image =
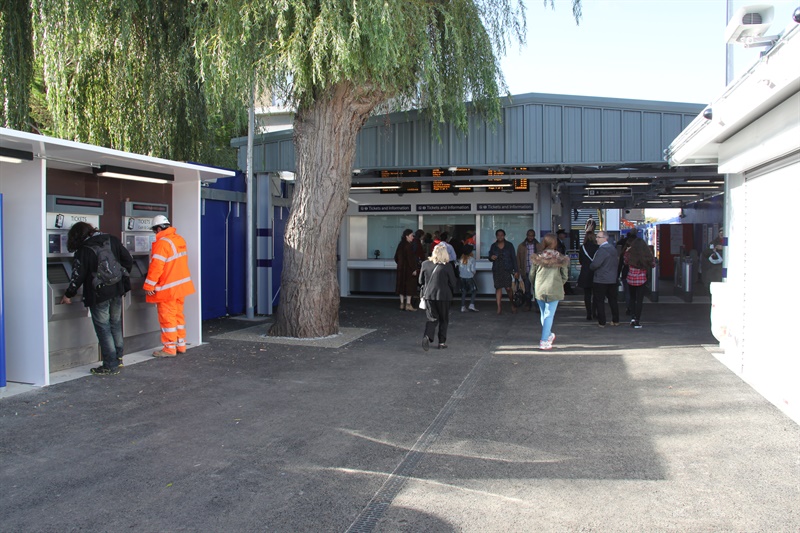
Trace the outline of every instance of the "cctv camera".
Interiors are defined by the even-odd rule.
[[[800,7],[799,7],[795,9],[793,13],[792,18],[796,23],[800,23]]]
[[[745,44],[745,46],[759,44],[760,39],[767,31],[772,23],[774,16],[774,7],[770,5],[762,4],[743,7],[736,11],[725,29],[724,37],[726,44]]]
[[[713,116],[713,112],[712,108],[708,107],[709,108],[704,109],[702,113],[703,118],[708,119],[706,120],[711,120]]]

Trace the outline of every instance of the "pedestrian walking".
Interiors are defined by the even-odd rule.
[[[558,241],[556,235],[548,234],[543,238],[541,245],[543,249],[541,253],[533,255],[531,259],[532,264],[529,275],[535,298],[540,311],[540,320],[542,327],[540,339],[540,350],[550,350],[556,337],[552,330],[552,326],[559,302],[565,298],[564,285],[569,275],[569,257],[560,253],[556,250]]]
[[[605,299],[608,298],[612,319],[611,326],[619,326],[619,313],[617,291],[618,285],[617,281],[618,255],[613,245],[608,242],[608,232],[600,230],[597,234],[597,239],[599,247],[589,268],[594,272],[593,285],[593,296],[598,318],[598,326],[606,327]]]
[[[422,346],[425,351],[429,350],[430,344],[434,339],[434,335],[438,325],[438,349],[447,349],[447,331],[449,323],[449,309],[456,287],[456,278],[452,268],[448,264],[450,260],[447,248],[442,244],[435,246],[431,257],[423,263],[419,277],[419,283],[423,286],[422,297],[424,301],[426,318],[425,330],[422,342]]]

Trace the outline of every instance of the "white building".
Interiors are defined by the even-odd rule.
[[[669,162],[675,166],[714,165],[726,176],[725,215],[725,280],[712,289],[712,326],[724,352],[720,360],[795,421],[800,422],[800,364],[794,308],[800,294],[794,271],[799,254],[794,231],[798,219],[794,211],[800,180],[800,11],[799,7],[792,22],[751,69],[731,83],[717,99],[673,141],[669,149]]]

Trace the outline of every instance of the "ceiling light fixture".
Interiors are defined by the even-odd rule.
[[[102,165],[98,168],[93,168],[93,172],[95,176],[122,179],[152,183],[163,184],[169,183],[174,181],[174,177],[170,174],[120,167],[106,165]]]
[[[652,183],[648,182],[591,182],[587,183],[587,187],[619,187],[642,186],[648,186]]]
[[[667,193],[663,193],[658,195],[661,197],[666,198],[676,198],[697,197],[703,195],[700,193],[689,193],[683,194]]]
[[[371,185],[365,186],[353,185],[350,190],[396,190],[402,187],[398,185]]]
[[[0,161],[2,162],[13,163],[18,164],[24,161],[33,161],[33,153],[31,152],[19,150],[8,148],[4,148],[0,147]]]

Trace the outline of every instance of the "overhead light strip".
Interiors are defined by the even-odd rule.
[[[586,184],[588,188],[589,187],[619,187],[642,186],[648,186],[652,184],[649,182],[591,182]]]
[[[174,181],[174,177],[169,174],[136,169],[132,169],[107,165],[102,165],[98,168],[93,168],[93,173],[99,177],[105,177],[153,183],[164,184]]]
[[[0,161],[10,163],[18,164],[27,161],[33,161],[33,154],[32,152],[8,148],[4,148],[0,147]]]

